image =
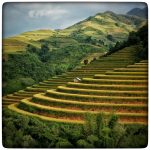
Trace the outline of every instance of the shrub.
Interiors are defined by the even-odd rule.
[[[3,90],[3,95],[15,92],[19,90],[23,89],[27,86],[30,86],[34,84],[36,82],[31,78],[21,78],[17,79],[9,80],[6,85],[4,89]]]
[[[107,39],[113,42],[114,42],[114,39],[112,35],[108,34],[107,37]]]
[[[83,139],[81,139],[77,141],[77,147],[80,148],[94,148],[94,145],[93,145],[89,143],[85,140]]]
[[[88,60],[86,60],[88,59],[84,60],[84,64],[87,65],[88,64]]]
[[[30,44],[29,43],[26,47],[26,51],[30,53],[37,53],[38,55],[38,49],[32,45]]]
[[[122,140],[120,140],[119,144],[119,148],[120,147],[128,148],[126,147],[134,148],[145,148],[147,146],[148,142],[148,127],[143,125],[138,125],[134,124],[136,125],[130,125],[125,127],[126,131],[123,137],[122,136]]]
[[[73,145],[66,139],[62,139],[60,138],[58,142],[57,142],[55,147],[58,148],[73,148]]]
[[[116,125],[118,120],[118,116],[114,115],[112,115],[108,123],[108,127],[111,129],[113,129]]]

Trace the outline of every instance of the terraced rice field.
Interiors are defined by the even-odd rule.
[[[49,121],[77,124],[83,124],[85,120],[85,116],[88,112],[94,115],[101,112],[106,116],[114,113],[119,116],[119,122],[125,124],[147,124],[148,108],[148,79],[147,72],[148,61],[146,60],[134,63],[135,61],[134,56],[136,49],[132,50],[128,49],[124,49],[111,55],[106,57],[102,57],[88,65],[74,71],[67,73],[64,75],[50,79],[32,87],[28,87],[26,90],[17,92],[12,95],[6,96],[2,103],[6,105],[13,103],[7,107],[12,110],[23,114],[40,118]],[[76,83],[71,80],[75,77],[74,73],[80,77],[84,77],[80,83]],[[127,57],[118,58],[118,52],[121,56],[123,53]],[[19,101],[21,103],[14,103]],[[84,74],[88,69],[89,71]]]
[[[15,102],[19,102],[21,99],[28,98],[33,97],[31,96],[37,93],[42,93],[46,91],[48,89],[56,89],[56,87],[60,85],[64,85],[68,82],[72,82],[75,77],[86,78],[90,78],[94,76],[96,74],[103,74],[107,71],[111,71],[115,68],[125,67],[130,64],[133,64],[135,61],[135,54],[137,50],[137,47],[135,46],[127,48],[121,50],[116,53],[112,54],[108,56],[107,57],[103,56],[87,65],[83,65],[83,66],[74,70],[55,77],[49,79],[38,84],[34,85],[31,87],[27,87],[26,89],[18,91],[13,94],[10,94],[4,97],[3,98],[3,107],[7,106]],[[119,55],[123,56],[124,57],[120,59]],[[148,73],[146,72],[138,72],[141,73]],[[82,80],[85,81],[86,81],[86,79]],[[108,72],[106,73],[110,73],[112,72]]]

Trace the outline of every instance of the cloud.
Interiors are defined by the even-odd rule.
[[[47,10],[43,9],[39,10],[31,10],[28,12],[28,16],[31,18],[38,19],[42,17],[49,17],[53,20],[56,20],[60,18],[64,15],[66,15],[70,13],[66,10],[58,8],[52,8],[54,9]]]
[[[3,37],[6,37],[18,34],[22,32],[34,30],[39,29],[60,29],[65,28],[74,24],[90,16],[92,16],[100,12],[104,12],[105,11],[110,10],[116,13],[119,13],[124,14],[131,9],[136,7],[141,8],[145,7],[145,3],[114,3],[110,3],[100,2],[96,3],[80,2],[71,3],[65,2],[45,2],[41,3],[35,2],[31,3],[25,2],[17,3],[11,2],[13,3],[5,3],[3,9]]]

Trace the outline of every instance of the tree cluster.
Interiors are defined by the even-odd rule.
[[[109,55],[110,54],[119,50],[125,47],[132,45],[140,44],[142,47],[140,51],[138,51],[137,56],[138,58],[143,59],[148,59],[148,25],[145,25],[136,32],[132,32],[130,33],[128,38],[127,41],[121,42],[117,42],[114,47],[111,47],[109,51]]]
[[[112,114],[107,121],[103,114],[98,114],[95,118],[92,114],[87,114],[86,119],[86,123],[83,125],[78,125],[58,123],[47,122],[34,118],[20,115],[7,109],[3,109],[3,134],[2,132],[3,139],[3,146],[7,148],[122,148],[120,147],[142,148],[147,145],[147,126],[140,126],[136,125],[124,126],[118,123],[118,117]]]

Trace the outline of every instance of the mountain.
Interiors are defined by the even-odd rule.
[[[114,45],[117,41],[121,41],[125,40],[128,36],[129,32],[138,30],[146,21],[145,19],[136,17],[136,16],[119,15],[109,11],[105,12],[96,14],[95,16],[91,16],[86,19],[71,26],[65,29],[61,30],[39,30],[27,32],[21,34],[16,36],[3,39],[3,52],[7,54],[11,53],[22,52],[26,50],[27,43],[28,44],[30,44],[38,48],[40,48],[41,44],[46,41],[47,42],[50,49],[51,50],[56,50],[71,45],[79,45],[83,43],[90,46],[95,47],[95,46],[106,50],[111,46]]]
[[[129,15],[141,17],[147,19],[148,17],[148,8],[146,7],[142,9],[138,8],[135,8],[131,10],[128,12],[127,11],[127,15]]]
[[[61,30],[39,30],[27,32],[18,35],[10,38],[3,39],[3,68],[5,68],[3,72],[3,95],[10,93],[20,90],[34,83],[37,83],[50,77],[64,73],[70,71],[76,67],[80,67],[81,63],[85,60],[89,62],[97,58],[94,56],[98,53],[102,54],[106,52],[118,42],[126,40],[128,36],[131,31],[136,31],[142,26],[146,23],[146,20],[135,16],[119,15],[109,11],[103,13],[99,13],[73,25],[65,29]]]

